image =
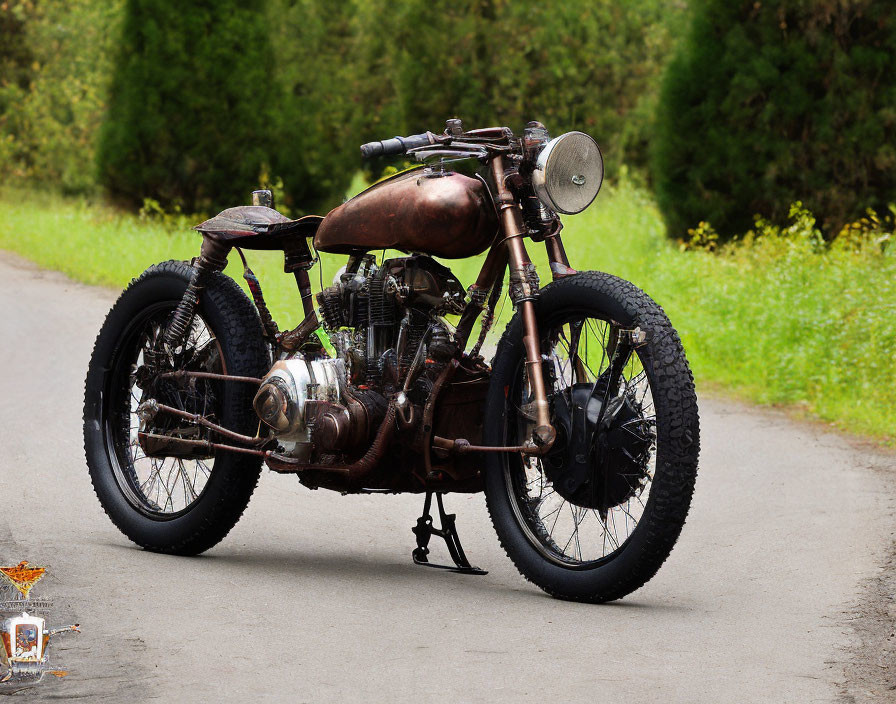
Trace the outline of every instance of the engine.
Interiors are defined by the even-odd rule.
[[[304,461],[320,461],[323,457],[349,454],[365,446],[382,423],[388,404],[387,399],[396,394],[401,417],[407,425],[420,419],[435,378],[456,351],[455,341],[440,316],[461,313],[466,292],[451,271],[428,256],[420,255],[390,259],[378,268],[372,255],[352,256],[343,274],[317,296],[321,319],[338,354],[335,359],[307,360],[299,356],[277,362],[267,374],[255,398],[255,409],[262,421],[270,427],[289,455]]]

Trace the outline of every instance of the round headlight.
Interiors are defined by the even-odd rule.
[[[603,164],[601,152],[596,142],[588,135],[581,132],[569,132],[553,139],[540,151],[532,178],[536,193],[543,203],[558,213],[567,214],[576,214],[588,207],[597,195],[601,187],[603,176]]]

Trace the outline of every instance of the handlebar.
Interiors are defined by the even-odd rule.
[[[360,147],[362,159],[369,159],[381,156],[393,156],[405,154],[408,150],[436,143],[435,136],[430,132],[403,137],[397,136],[391,139],[376,141],[365,144]]]

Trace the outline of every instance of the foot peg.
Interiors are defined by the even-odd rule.
[[[433,519],[430,514],[433,492],[427,492],[422,515],[417,521],[416,526],[412,529],[417,539],[417,548],[411,553],[415,564],[467,574],[484,575],[488,572],[470,564],[462,548],[455,526],[456,514],[446,514],[441,493],[435,493],[441,526],[437,529],[433,524]],[[440,537],[445,541],[451,557],[454,562],[454,566],[429,563],[428,558],[429,551],[428,544],[433,535]]]

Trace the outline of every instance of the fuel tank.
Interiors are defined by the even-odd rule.
[[[452,171],[440,176],[428,175],[423,168],[416,168],[379,182],[330,212],[324,219],[314,236],[314,245],[318,251],[342,254],[388,248],[409,252],[418,252],[444,258],[465,258],[479,254],[488,248],[497,233],[498,220],[494,204],[484,182]]]

